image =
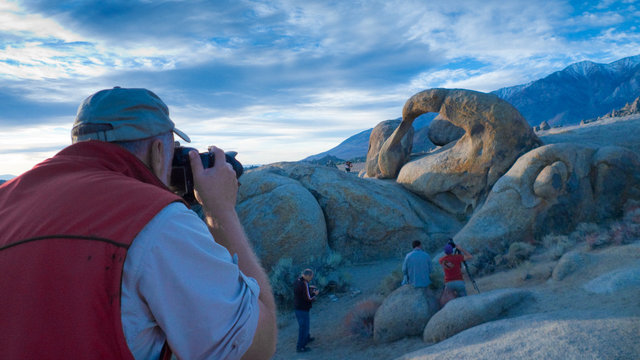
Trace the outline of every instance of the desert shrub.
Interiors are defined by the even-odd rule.
[[[576,243],[586,242],[587,237],[593,239],[601,232],[601,228],[597,224],[593,223],[581,223],[576,226],[573,232],[569,235],[570,239]]]
[[[474,275],[481,275],[490,274],[497,270],[499,266],[496,262],[496,256],[499,255],[496,251],[488,248],[480,250],[477,254],[474,254],[474,258],[470,263],[468,262],[469,271]]]
[[[588,245],[590,249],[593,249],[607,245],[611,243],[611,238],[608,232],[602,232],[600,233],[591,233],[586,235],[585,237],[585,241],[587,245]]]
[[[383,278],[379,285],[378,284],[377,293],[383,296],[386,296],[401,286],[403,276],[400,265],[390,273],[390,274]]]
[[[527,243],[519,242],[513,242],[509,247],[505,254],[499,254],[494,257],[494,262],[496,269],[507,268],[515,268],[529,258],[535,249],[535,246]]]
[[[281,258],[278,262],[272,269],[269,278],[272,288],[275,300],[279,307],[287,309],[291,308],[293,305],[293,285],[300,272],[297,268],[293,266],[292,258]]]
[[[601,227],[592,223],[582,223],[577,226],[575,231],[568,235],[572,241],[581,242],[585,243],[590,249],[613,245],[620,245],[632,242],[640,236],[640,208],[633,205],[626,207],[625,214],[621,220],[612,222],[605,226]]]
[[[529,258],[536,248],[532,245],[527,243],[521,242],[515,242],[511,244],[507,253],[505,256],[505,261],[506,259],[508,265],[513,267],[518,265]]]
[[[614,222],[610,227],[609,232],[609,236],[610,242],[614,245],[620,245],[625,244],[630,242],[637,237],[636,228],[637,226],[633,224],[629,224],[625,222]]]
[[[292,258],[281,258],[271,271],[269,277],[275,299],[280,309],[289,309],[293,307],[293,284],[304,268],[311,268],[314,272],[314,278],[312,283],[317,286],[321,293],[334,292],[343,292],[347,290],[351,280],[350,275],[341,269],[346,263],[340,254],[332,252],[322,256],[316,257],[312,257],[305,266],[299,266],[293,263]]]
[[[351,335],[367,338],[373,337],[374,327],[374,321],[375,313],[382,303],[382,297],[374,297],[359,302],[347,313],[344,319],[344,324],[346,332]]]
[[[348,264],[345,259],[337,252],[331,252],[323,256],[315,257],[310,258],[308,267],[314,270],[314,282],[322,293],[336,292],[340,293],[348,290],[351,280],[351,276],[341,268]]]
[[[553,259],[558,259],[572,247],[575,245],[575,241],[571,240],[569,236],[563,235],[550,234],[543,237],[542,242],[543,245]]]

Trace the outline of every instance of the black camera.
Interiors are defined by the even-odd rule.
[[[197,203],[194,193],[194,188],[193,175],[188,154],[191,150],[198,151],[195,149],[181,146],[176,142],[172,164],[170,184],[170,189],[175,193],[183,198],[187,203],[192,204]],[[236,174],[236,178],[240,178],[244,170],[242,164],[234,157],[238,154],[235,152],[225,152],[226,163],[231,164]],[[213,153],[206,152],[199,154],[204,169],[213,167],[215,158]]]

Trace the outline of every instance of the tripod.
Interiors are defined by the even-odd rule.
[[[462,260],[464,261],[462,262],[464,266],[468,276],[473,285],[474,289],[478,292],[476,293],[480,293],[480,291],[478,287],[476,282],[471,275],[467,265],[466,261]],[[456,247],[455,249],[455,253],[457,254],[461,254],[460,249],[459,251]]]

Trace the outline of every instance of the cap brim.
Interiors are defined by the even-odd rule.
[[[190,138],[183,132],[180,130],[174,127],[174,128],[172,131],[185,141],[189,143],[191,142]]]

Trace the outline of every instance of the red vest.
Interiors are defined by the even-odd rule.
[[[20,176],[0,186],[0,357],[8,359],[133,359],[126,342],[121,321],[120,302],[122,270],[128,247],[139,232],[163,207],[181,199],[169,191],[149,169],[132,154],[113,144],[95,141],[74,144]]]

